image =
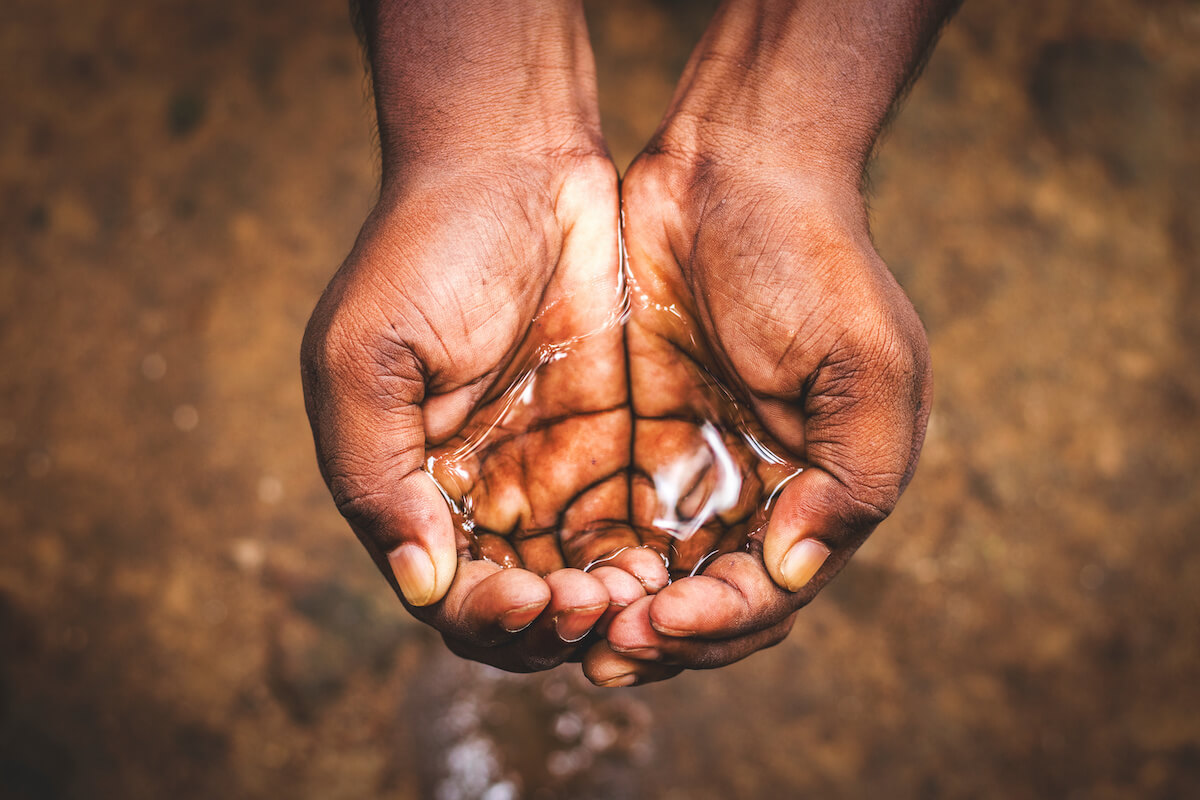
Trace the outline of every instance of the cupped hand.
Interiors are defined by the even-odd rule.
[[[631,549],[612,564],[589,574],[580,569],[594,559],[637,542],[622,520],[624,475],[629,455],[629,418],[621,330],[615,324],[623,297],[619,265],[617,180],[611,161],[597,156],[543,157],[427,171],[411,170],[397,186],[388,185],[349,255],[319,302],[307,329],[302,354],[305,397],[323,475],[340,510],[411,612],[440,631],[454,653],[511,670],[545,669],[567,659],[615,601],[623,607],[666,581],[665,569],[653,553]],[[475,529],[468,537],[446,501],[469,506]],[[537,367],[521,397],[503,393],[508,386]],[[564,342],[576,356],[555,359]]]
[[[645,154],[632,166],[622,185],[626,244],[633,285],[633,307],[628,333],[635,415],[699,420],[698,391],[661,399],[657,410],[639,409],[665,373],[702,388],[713,375],[728,386],[748,420],[787,459],[805,467],[773,497],[766,524],[751,528],[748,551],[730,552],[711,561],[698,576],[685,577],[618,613],[607,630],[607,640],[591,649],[583,667],[593,681],[623,685],[665,678],[684,668],[717,668],[784,639],[796,614],[834,576],[895,504],[913,472],[923,439],[931,398],[931,375],[925,333],[914,310],[871,244],[863,202],[856,188],[812,173],[759,162],[732,152],[719,159],[663,150]]]

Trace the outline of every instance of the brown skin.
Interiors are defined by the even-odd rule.
[[[635,165],[624,189],[633,274],[651,273],[689,314],[691,324],[711,345],[712,369],[726,376],[755,422],[767,431],[781,453],[809,466],[784,487],[773,508],[762,551],[724,555],[706,567],[703,576],[684,578],[616,617],[606,634],[612,650],[634,651],[669,664],[693,668],[721,666],[781,640],[790,629],[793,615],[828,582],[895,504],[914,467],[929,410],[929,361],[923,330],[914,311],[871,246],[856,192],[835,200],[799,176],[783,176],[730,165],[726,178],[684,172],[674,156],[654,155]],[[830,553],[812,579],[788,591],[789,577],[780,569],[786,551],[801,538],[817,539]],[[606,652],[607,670],[588,660],[589,673],[602,680],[617,664]],[[640,395],[639,362],[633,360],[634,405]]]
[[[859,180],[886,117],[956,3],[932,1],[819,0],[803,3],[764,0],[723,4],[691,57],[667,115],[651,143],[627,173],[622,188],[630,266],[640,285],[653,285],[690,314],[691,325],[701,331],[714,364],[787,454],[810,467],[785,487],[773,508],[761,555],[738,553],[721,556],[699,576],[676,582],[618,614],[583,666],[593,681],[624,684],[662,679],[680,669],[724,666],[785,638],[796,613],[834,576],[895,504],[916,468],[933,394],[925,331],[911,305],[872,246]],[[787,559],[792,546],[808,540],[805,564]],[[632,369],[634,398],[639,392],[637,361]]]
[[[871,3],[870,27],[837,3],[725,5],[696,51],[667,119],[620,189],[630,267],[638,288],[628,328],[603,327],[617,302],[617,174],[603,151],[590,55],[579,4],[460,2],[387,2],[365,8],[384,159],[382,198],[310,320],[302,353],[306,401],[323,473],[343,514],[412,612],[439,630],[455,653],[511,670],[543,669],[580,655],[593,682],[616,686],[668,677],[682,669],[721,666],[783,639],[794,617],[891,509],[915,467],[929,407],[928,354],[919,320],[871,246],[856,180],[883,118],[945,11],[932,3]],[[589,574],[578,567],[647,536],[638,482],[674,435],[654,417],[697,409],[688,394],[705,368],[739,392],[752,422],[792,459],[813,465],[781,493],[761,546],[722,556],[697,576],[666,585],[666,570],[650,548],[632,548]],[[424,465],[427,456],[446,455],[496,417],[499,393],[528,366],[538,346],[598,330],[571,357],[542,368],[534,400],[460,464],[466,472],[452,492],[472,497],[491,538],[479,537],[474,558]],[[700,533],[687,560],[714,544],[736,550],[747,521]],[[690,349],[641,296],[678,306],[697,339]],[[786,559],[790,546],[802,539],[815,540],[824,564]],[[867,63],[856,53],[888,44]]]
[[[544,159],[511,168],[520,178],[497,183],[494,169],[453,178],[442,172],[433,180],[408,179],[401,190],[387,191],[314,313],[304,345],[306,398],[322,469],[338,506],[399,592],[387,555],[404,542],[419,542],[433,558],[439,586],[433,603],[411,595],[405,599],[413,613],[439,630],[458,654],[514,670],[544,668],[560,662],[573,650],[555,635],[556,624],[575,640],[607,609],[610,593],[601,580],[560,564],[531,563],[536,572],[475,560],[457,538],[446,504],[423,467],[427,451],[453,439],[472,419],[489,416],[494,397],[537,342],[595,328],[604,305],[583,305],[574,298],[608,294],[613,305],[617,302],[616,178],[602,160],[584,164],[572,158],[561,174],[544,172]],[[600,444],[610,441],[613,425],[628,427],[628,414],[591,415],[595,401],[611,406],[615,399],[577,393],[560,397],[556,415],[583,420],[581,435]],[[544,462],[570,459],[551,444],[537,448]],[[619,330],[607,349],[608,358],[620,358]],[[605,245],[612,253],[596,261],[590,255]],[[518,634],[506,632],[536,618],[537,622]],[[625,388],[619,385],[615,402],[624,402]]]
[[[491,415],[490,405],[538,345],[594,330],[618,302],[618,178],[600,140],[592,66],[580,7],[532,3],[388,3],[364,9],[376,92],[383,164],[382,194],[351,252],[319,303],[307,328],[302,355],[305,397],[323,474],[342,513],[411,611],[441,632],[455,653],[512,670],[543,669],[563,661],[616,597],[644,596],[642,583],[568,568],[504,569],[487,560],[473,560],[456,534],[445,501],[423,467],[427,450],[449,443],[475,419]],[[570,417],[625,398],[624,386],[613,399],[578,391],[557,397],[557,415]],[[601,444],[610,439],[612,419],[590,419],[583,434]],[[606,344],[594,358],[621,358],[618,329]],[[415,551],[425,568],[405,570],[396,554]],[[540,454],[547,462],[566,457],[550,444]],[[422,37],[404,37],[405,30],[422,30]]]

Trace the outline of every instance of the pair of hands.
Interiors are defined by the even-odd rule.
[[[302,353],[305,396],[323,474],[341,511],[412,614],[436,628],[456,654],[514,671],[539,670],[576,658],[597,685],[620,686],[659,680],[685,669],[719,667],[783,640],[800,608],[830,580],[893,507],[915,468],[929,408],[930,378],[925,335],[916,314],[872,247],[854,170],[813,168],[746,144],[746,138],[699,132],[684,90],[653,141],[620,182],[598,134],[598,112],[575,115],[568,144],[541,131],[514,147],[472,147],[443,158],[409,145],[402,177],[385,175],[381,198],[310,320]],[[705,564],[702,574],[669,582],[660,542],[640,537],[637,477],[672,440],[670,420],[693,415],[704,372],[721,376],[757,428],[805,469],[774,498],[765,530],[748,551],[728,552]],[[494,429],[461,461],[446,460],[496,419],[503,392],[542,346],[575,341],[569,356],[542,367],[529,406]],[[452,494],[468,497],[484,530],[472,554],[426,464],[453,466]],[[631,307],[624,325],[611,324],[624,299],[619,248],[626,246]],[[691,546],[691,562],[725,532],[709,526]],[[704,59],[692,59],[690,84],[703,87]],[[593,570],[581,568],[618,552]]]

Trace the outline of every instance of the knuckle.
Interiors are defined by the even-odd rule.
[[[302,367],[306,383],[314,387],[322,382],[335,382],[344,391],[357,389],[358,393],[390,398],[405,404],[419,402],[423,395],[425,372],[422,363],[408,340],[400,337],[393,328],[385,325],[372,326],[360,319],[352,310],[338,309],[330,317],[310,322],[302,347]]]
[[[848,490],[843,518],[849,528],[856,530],[871,530],[889,516],[897,504],[900,493],[900,475],[891,473],[876,473],[869,475],[856,475]]]
[[[854,344],[859,356],[854,360],[861,364],[864,371],[872,373],[876,380],[889,389],[912,380],[916,373],[917,357],[909,341],[885,315],[880,315],[876,322],[859,336]]]
[[[414,463],[419,464],[422,448],[417,444],[403,447],[385,457],[368,462],[367,458],[341,453],[326,457],[324,463],[330,493],[340,513],[353,524],[374,528],[401,509],[395,508],[397,478],[408,473],[407,467]]]
[[[812,386],[823,411],[843,413],[863,403],[863,409],[893,407],[898,399],[914,395],[914,388],[924,384],[928,369],[928,356],[926,351],[916,346],[892,324],[882,320],[855,330],[845,331],[828,349]]]
[[[319,307],[308,323],[302,342],[301,356],[307,374],[338,375],[345,373],[355,360],[354,349],[360,337],[345,321],[344,312],[339,309],[327,311]]]
[[[351,523],[371,527],[378,523],[386,515],[389,506],[388,495],[384,490],[380,480],[376,475],[343,471],[330,472],[328,482],[329,490],[340,513]]]
[[[897,381],[909,381],[916,375],[917,358],[910,344],[894,331],[890,331],[879,349],[878,356],[879,362],[890,378]]]

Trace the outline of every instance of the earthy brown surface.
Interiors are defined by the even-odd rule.
[[[481,797],[631,797],[876,796],[909,797],[1187,797],[1200,785],[1200,492],[1200,147],[1200,13],[1193,2],[971,2],[949,29],[873,169],[875,238],[929,326],[938,391],[922,467],[899,509],[828,591],[803,613],[787,643],[730,668],[631,691],[593,691],[568,667],[544,677],[508,676],[457,662],[432,633],[408,619],[334,510],[316,471],[296,375],[299,332],[323,284],[349,247],[375,188],[370,119],[356,46],[341,3],[97,4],[9,0],[0,22],[0,498],[0,797]],[[622,1],[590,5],[610,141],[622,164],[654,126],[703,15],[689,4]]]

